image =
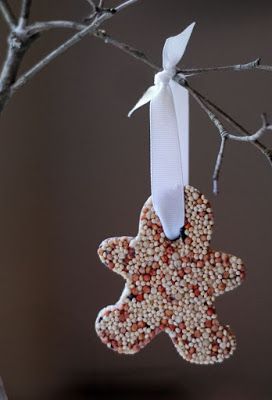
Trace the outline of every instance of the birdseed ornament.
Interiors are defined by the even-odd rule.
[[[232,255],[212,250],[210,246],[213,222],[212,210],[208,201],[198,190],[188,184],[189,156],[188,142],[189,129],[188,92],[172,80],[176,70],[176,66],[184,52],[194,26],[192,23],[184,32],[166,40],[163,52],[163,71],[155,75],[155,86],[148,89],[132,111],[150,100],[151,170],[151,189],[152,195],[145,204],[141,212],[138,235],[134,238],[125,236],[107,239],[102,242],[98,250],[98,254],[101,260],[108,268],[122,276],[126,281],[124,290],[118,302],[101,310],[98,315],[95,326],[97,334],[105,345],[119,353],[134,354],[144,347],[161,331],[169,335],[178,352],[185,360],[199,364],[211,364],[222,361],[232,355],[236,346],[235,337],[228,325],[222,325],[218,320],[214,305],[216,297],[239,286],[245,277],[244,265],[241,259]]]

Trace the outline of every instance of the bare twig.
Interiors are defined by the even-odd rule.
[[[26,34],[30,36],[34,34],[41,33],[45,31],[48,31],[52,29],[65,29],[82,30],[88,26],[86,23],[81,23],[73,21],[61,20],[57,20],[55,21],[51,21],[37,22],[30,25],[26,28]]]
[[[183,68],[177,71],[188,77],[190,77],[204,73],[211,72],[222,72],[231,71],[240,72],[252,70],[262,70],[270,72],[272,72],[272,66],[266,65],[261,64],[261,58],[257,58],[257,59],[252,61],[248,63],[241,64],[237,64],[225,66],[219,66],[203,68],[183,69]]]
[[[94,12],[96,8],[96,5],[94,1],[92,0],[86,0],[89,4],[91,7]]]
[[[22,0],[21,12],[20,14],[18,28],[21,29],[25,27],[27,22],[29,18],[32,1],[33,0]]]
[[[193,86],[186,81],[186,86],[188,90],[198,103],[203,106],[202,108],[206,113],[205,105],[210,111],[212,110],[219,114],[226,121],[239,132],[245,135],[249,136],[251,135],[249,131],[232,117],[214,103],[209,100],[206,96],[204,96],[198,91],[192,87]],[[267,159],[272,168],[272,158],[269,149],[263,144],[258,140],[256,140],[250,143],[257,148]]]
[[[257,147],[267,158],[272,167],[272,154],[271,150],[264,145],[258,141],[266,132],[272,130],[272,125],[268,123],[267,118],[265,114],[262,115],[262,127],[253,134],[246,134],[246,136],[241,136],[228,132],[220,121],[212,111],[210,107],[205,103],[201,97],[197,95],[195,91],[190,87],[190,93],[200,106],[206,113],[215,126],[218,130],[221,137],[221,144],[217,158],[214,172],[213,177],[213,190],[214,194],[218,194],[218,181],[223,159],[224,152],[226,139],[243,142],[247,142],[251,143]]]
[[[97,37],[101,39],[107,44],[113,45],[114,47],[118,48],[124,52],[137,59],[139,59],[144,63],[153,69],[153,70],[158,71],[161,69],[158,67],[148,59],[142,51],[140,51],[129,45],[116,40],[108,35],[105,30],[98,30],[93,34]]]
[[[9,4],[7,0],[0,0],[0,9],[1,13],[8,25],[11,30],[14,29],[14,28],[16,24],[16,19]]]
[[[0,376],[0,400],[8,400],[8,398],[5,391],[3,382]]]
[[[114,10],[117,12],[119,12],[125,8],[126,8],[132,5],[138,1],[139,0],[128,0],[124,2],[115,7]]]
[[[224,155],[225,146],[227,138],[224,134],[221,138],[220,148],[219,149],[217,157],[213,175],[213,192],[214,194],[218,194],[218,182],[221,169]]]

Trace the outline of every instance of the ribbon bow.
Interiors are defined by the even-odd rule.
[[[176,66],[182,58],[194,27],[195,23],[191,23],[183,32],[176,36],[168,38],[165,42],[162,55],[163,61],[163,71],[156,73],[154,80],[154,85],[147,90],[128,115],[130,117],[135,110],[149,102],[150,102],[150,131],[151,153],[151,186],[152,200],[155,211],[159,217],[163,227],[166,237],[171,240],[178,238],[185,219],[184,186],[188,184],[189,180],[189,100],[188,91],[177,83],[172,79],[176,73]]]

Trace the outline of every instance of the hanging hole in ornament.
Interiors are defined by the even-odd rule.
[[[180,237],[183,241],[184,242],[187,237],[186,233],[185,232],[185,226],[183,226],[180,230]]]
[[[127,297],[131,302],[134,297],[135,299],[135,297],[132,293],[128,295]]]
[[[174,239],[171,240],[171,242],[175,242],[174,241],[182,239],[183,242],[185,242],[185,239],[188,237],[185,232],[185,225],[180,229],[180,233],[179,236]]]

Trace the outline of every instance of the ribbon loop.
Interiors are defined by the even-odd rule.
[[[154,78],[154,85],[147,90],[128,115],[131,116],[134,111],[150,101],[150,125],[151,159],[151,184],[152,200],[154,208],[161,221],[165,234],[168,239],[173,240],[179,237],[181,228],[184,226],[185,215],[184,194],[184,186],[188,184],[189,176],[189,102],[188,93],[186,89],[179,85],[172,79],[176,73],[176,66],[182,57],[184,53],[194,27],[195,23],[191,23],[183,32],[176,36],[169,38],[165,41],[162,55],[163,61],[163,70],[157,73]]]

